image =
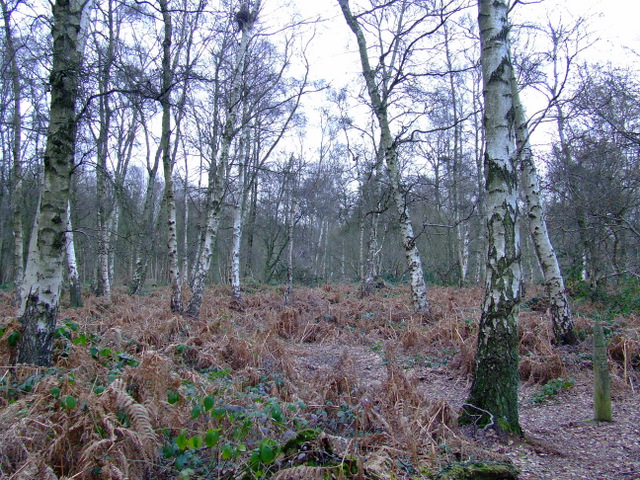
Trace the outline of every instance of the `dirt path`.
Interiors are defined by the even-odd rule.
[[[613,406],[614,421],[610,423],[597,423],[592,421],[593,409],[589,372],[578,371],[579,378],[572,387],[539,403],[533,403],[532,399],[540,390],[540,386],[521,385],[520,421],[527,438],[525,442],[500,442],[493,433],[476,432],[473,440],[486,449],[505,456],[521,469],[521,480],[573,480],[577,479],[622,480],[640,480],[640,395],[627,389],[622,390],[614,397]],[[329,378],[339,369],[346,369],[345,360],[362,387],[380,385],[386,377],[383,356],[364,346],[350,346],[347,354],[345,348],[335,345],[300,345],[297,368],[301,375],[311,375],[315,377],[322,376]],[[445,367],[419,367],[405,369],[407,377],[416,383],[418,391],[431,401],[444,398],[456,412],[465,400],[469,388],[468,381],[460,379],[459,373]]]

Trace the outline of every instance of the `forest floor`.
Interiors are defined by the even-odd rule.
[[[156,289],[139,298],[116,292],[109,304],[87,295],[84,308],[61,310],[53,368],[11,367],[17,325],[9,294],[0,295],[0,479],[141,479],[236,478],[317,479],[350,476],[379,479],[437,478],[439,470],[452,462],[507,461],[520,469],[520,479],[640,479],[640,315],[615,316],[605,321],[613,395],[613,423],[593,422],[591,320],[602,313],[598,304],[574,301],[576,326],[582,343],[572,347],[552,347],[551,331],[542,295],[532,287],[520,314],[520,421],[525,438],[498,437],[494,431],[456,425],[470,385],[482,289],[431,288],[432,312],[428,315],[413,314],[407,287],[384,287],[362,300],[355,285],[326,285],[316,289],[296,288],[288,306],[283,304],[282,290],[274,287],[246,288],[242,305],[231,300],[228,288],[218,287],[208,291],[199,321],[188,321],[169,312],[167,289]]]

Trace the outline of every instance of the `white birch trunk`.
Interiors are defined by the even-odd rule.
[[[561,344],[575,344],[578,339],[575,333],[572,315],[567,297],[563,278],[557,258],[549,237],[540,191],[539,181],[529,140],[529,134],[526,116],[520,98],[515,76],[512,72],[511,85],[515,115],[517,144],[524,191],[526,200],[531,233],[537,257],[543,272],[545,285],[550,299],[551,318],[556,341]]]
[[[167,236],[169,278],[171,286],[171,294],[170,307],[172,312],[179,313],[183,311],[181,278],[180,274],[177,235],[177,219],[175,193],[173,174],[173,160],[170,148],[171,122],[171,105],[170,101],[173,79],[173,72],[171,64],[172,26],[171,14],[168,8],[167,0],[159,0],[160,7],[163,18],[164,28],[162,70],[163,96],[159,99],[162,106],[162,131],[161,138],[162,158],[165,187],[165,205],[167,213],[168,238]]]
[[[496,430],[522,435],[518,415],[518,315],[521,292],[520,242],[518,229],[517,178],[513,102],[510,84],[512,68],[510,58],[508,39],[509,24],[507,18],[508,6],[505,0],[479,0],[479,20],[485,107],[484,122],[486,137],[485,164],[488,247],[485,295],[480,322],[473,383],[462,417],[462,422],[472,422],[479,426],[492,425]]]
[[[381,137],[380,147],[386,161],[388,175],[393,199],[398,215],[405,254],[410,280],[414,308],[417,312],[426,313],[430,310],[420,254],[416,244],[410,214],[400,187],[400,176],[397,159],[397,154],[391,132],[387,112],[387,106],[383,101],[379,88],[376,82],[376,73],[371,67],[364,33],[350,9],[348,0],[338,0],[346,21],[356,37],[358,45],[363,75],[367,88],[372,107],[379,124]]]
[[[320,226],[320,230],[318,239],[316,243],[316,251],[314,257],[314,267],[313,272],[316,277],[320,277],[321,268],[320,261],[321,257],[321,253],[322,247],[324,243],[324,219],[319,222]]]
[[[185,315],[194,319],[198,319],[204,294],[205,282],[210,270],[213,253],[213,249],[219,226],[226,173],[227,170],[225,160],[228,156],[228,152],[224,155],[224,144],[223,151],[216,167],[210,171],[207,192],[205,215],[205,222],[201,236],[201,241],[199,245],[197,258],[194,267],[191,283],[191,297]]]
[[[107,186],[109,179],[108,167],[109,147],[109,137],[111,129],[111,119],[112,115],[109,92],[111,80],[111,69],[114,45],[114,33],[112,0],[107,0],[107,27],[108,31],[105,55],[99,54],[99,60],[102,66],[99,81],[99,91],[100,95],[98,99],[99,109],[99,122],[97,139],[95,138],[97,148],[96,179],[96,185],[98,209],[97,216],[98,242],[98,273],[96,295],[104,298],[107,303],[111,301],[111,285],[109,273],[110,243],[110,230],[109,232],[111,202],[108,197]]]
[[[238,175],[237,179],[239,191],[236,192],[236,198],[232,210],[233,223],[232,230],[231,274],[232,296],[238,302],[242,302],[240,272],[240,254],[242,239],[242,232],[245,214],[246,197],[245,184],[246,167],[243,163],[238,166]],[[247,144],[243,148],[250,148]]]
[[[243,102],[242,129],[242,135],[240,139],[238,149],[237,182],[237,186],[233,202],[232,211],[233,222],[232,233],[231,272],[232,298],[238,303],[242,303],[240,271],[240,253],[242,241],[242,233],[246,212],[246,205],[249,191],[251,187],[252,178],[247,181],[247,171],[251,157],[250,133],[249,118],[246,101]]]
[[[34,247],[25,276],[25,301],[20,316],[22,327],[18,348],[17,362],[45,366],[50,364],[55,329],[62,285],[65,247],[65,234],[70,183],[74,159],[77,122],[75,107],[78,92],[79,72],[82,61],[82,37],[81,26],[87,13],[86,2],[78,0],[57,0],[53,7],[53,25],[52,29],[53,43],[52,70],[50,75],[51,97],[50,119],[44,157],[43,187],[37,215],[37,226],[32,233]]]
[[[112,286],[114,281],[115,267],[115,252],[113,246],[115,242],[119,226],[120,218],[120,203],[116,197],[113,207],[113,210],[110,217],[109,230],[108,245],[110,245],[108,259],[108,265],[109,285]]]
[[[83,304],[75,251],[73,228],[72,229],[70,202],[68,202],[67,205],[66,241],[66,253],[68,277],[70,292],[70,303],[73,308],[82,307]]]
[[[233,210],[232,245],[231,272],[232,296],[238,302],[242,301],[240,278],[240,254],[242,225],[242,218],[243,214],[241,205],[234,205]]]
[[[189,206],[188,195],[188,174],[187,157],[185,154],[185,176],[183,200],[184,220],[184,227],[182,241],[183,248],[182,267],[182,280],[183,284],[189,284],[189,270],[188,247]]]

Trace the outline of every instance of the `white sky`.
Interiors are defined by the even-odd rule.
[[[518,13],[531,20],[538,18],[543,22],[548,12],[551,18],[560,16],[567,21],[573,18],[583,17],[588,18],[594,37],[600,39],[589,53],[589,59],[624,64],[628,62],[640,62],[640,29],[638,23],[640,16],[640,0],[543,0],[538,3],[517,6]],[[318,32],[312,47],[312,55],[316,58],[315,70],[326,74],[327,78],[345,81],[347,77],[360,74],[360,65],[354,50],[355,44],[353,37],[342,16],[337,0],[291,0],[294,7],[306,19],[320,18],[324,20],[318,27]],[[627,49],[635,51],[635,55]],[[537,0],[523,0],[536,2]]]
[[[581,17],[587,18],[592,41],[598,40],[583,55],[582,60],[601,63],[611,62],[618,65],[634,63],[640,64],[640,29],[637,25],[640,18],[640,0],[522,0],[525,4],[517,6],[513,13],[514,22],[522,21],[546,23],[548,17],[555,25],[557,19],[561,19],[566,24],[571,24],[574,19]],[[357,54],[354,36],[345,22],[337,0],[290,0],[290,8],[300,13],[303,19],[319,19],[324,20],[317,25],[317,33],[310,47],[309,55],[312,60],[312,77],[317,78],[324,78],[337,88],[362,82],[359,58]],[[284,11],[289,10],[281,0],[265,0],[265,7],[277,18],[282,16]],[[536,106],[543,104],[528,93],[523,91],[523,99],[528,112],[532,114],[541,108]],[[538,132],[533,133],[532,144],[548,144],[548,137],[544,132],[545,127],[541,126]],[[351,0],[353,10],[357,13],[359,0]],[[474,6],[469,12],[473,17],[477,14]]]

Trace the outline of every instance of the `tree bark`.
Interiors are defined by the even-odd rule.
[[[107,160],[109,156],[109,137],[111,133],[111,124],[112,112],[110,102],[111,66],[113,61],[114,39],[114,25],[112,0],[107,0],[107,26],[106,51],[104,55],[100,54],[99,59],[101,69],[98,88],[100,95],[98,100],[99,122],[97,139],[95,138],[97,151],[96,168],[96,188],[98,208],[97,215],[98,243],[98,263],[96,295],[103,297],[109,303],[111,299],[111,285],[109,271],[110,245],[110,219],[111,201],[108,197],[107,186],[109,179]]]
[[[611,391],[610,382],[610,376],[608,362],[607,348],[602,327],[599,321],[595,321],[593,332],[594,340],[593,370],[594,380],[594,390],[593,394],[594,402],[594,420],[599,421],[612,421]]]
[[[70,305],[74,308],[78,308],[83,306],[82,293],[79,278],[75,252],[74,237],[71,219],[71,212],[70,201],[67,205],[66,243],[66,254],[69,286],[70,290]]]
[[[486,135],[485,168],[487,211],[488,251],[484,302],[480,321],[473,383],[460,421],[486,427],[490,425],[498,431],[522,435],[518,415],[518,315],[521,292],[520,242],[518,229],[517,182],[513,102],[510,84],[511,68],[508,39],[508,6],[505,0],[479,0],[479,20],[485,106],[484,124]]]
[[[51,100],[50,119],[44,157],[43,187],[39,204],[37,228],[31,234],[37,236],[36,258],[30,261],[25,276],[25,304],[20,313],[22,328],[18,347],[17,362],[45,366],[50,365],[56,320],[59,307],[61,289],[70,182],[74,159],[77,124],[75,109],[78,92],[79,74],[82,58],[84,15],[87,9],[87,2],[79,0],[57,0],[53,7],[53,25],[52,29],[53,43],[52,68],[50,76]]]
[[[398,166],[396,146],[391,133],[387,110],[387,105],[384,100],[388,95],[382,96],[376,81],[376,72],[372,68],[370,64],[366,41],[363,31],[350,9],[348,0],[338,0],[346,22],[355,35],[357,40],[363,75],[367,88],[372,107],[380,128],[380,148],[385,158],[392,196],[397,211],[410,281],[414,308],[417,312],[426,313],[430,310],[420,254],[417,246],[409,211],[400,187],[400,174]]]
[[[531,232],[536,254],[543,272],[545,285],[550,301],[551,318],[556,342],[566,345],[577,343],[578,339],[574,329],[573,319],[566,293],[564,281],[555,252],[550,240],[540,193],[540,186],[529,140],[529,134],[526,116],[519,96],[519,92],[515,75],[512,70],[511,84],[516,124],[516,138],[524,191],[526,200]]]
[[[233,222],[232,231],[231,274],[232,297],[237,302],[242,302],[240,271],[240,254],[242,239],[242,233],[245,216],[247,199],[250,186],[247,177],[247,170],[251,157],[250,134],[249,121],[246,102],[243,102],[242,136],[239,143],[238,152],[238,164],[237,187],[232,207],[232,218]]]
[[[170,125],[171,113],[171,106],[170,99],[172,90],[173,72],[171,63],[172,27],[171,13],[168,8],[167,0],[159,0],[164,26],[162,69],[162,90],[160,100],[162,108],[162,127],[161,140],[162,158],[165,186],[164,194],[167,213],[167,219],[168,235],[167,239],[169,270],[169,276],[171,287],[171,294],[170,307],[172,312],[179,313],[183,312],[182,293],[182,286],[179,268],[179,262],[177,232],[177,218],[175,192],[173,177],[173,167],[174,161],[171,154],[170,143],[171,129]]]

